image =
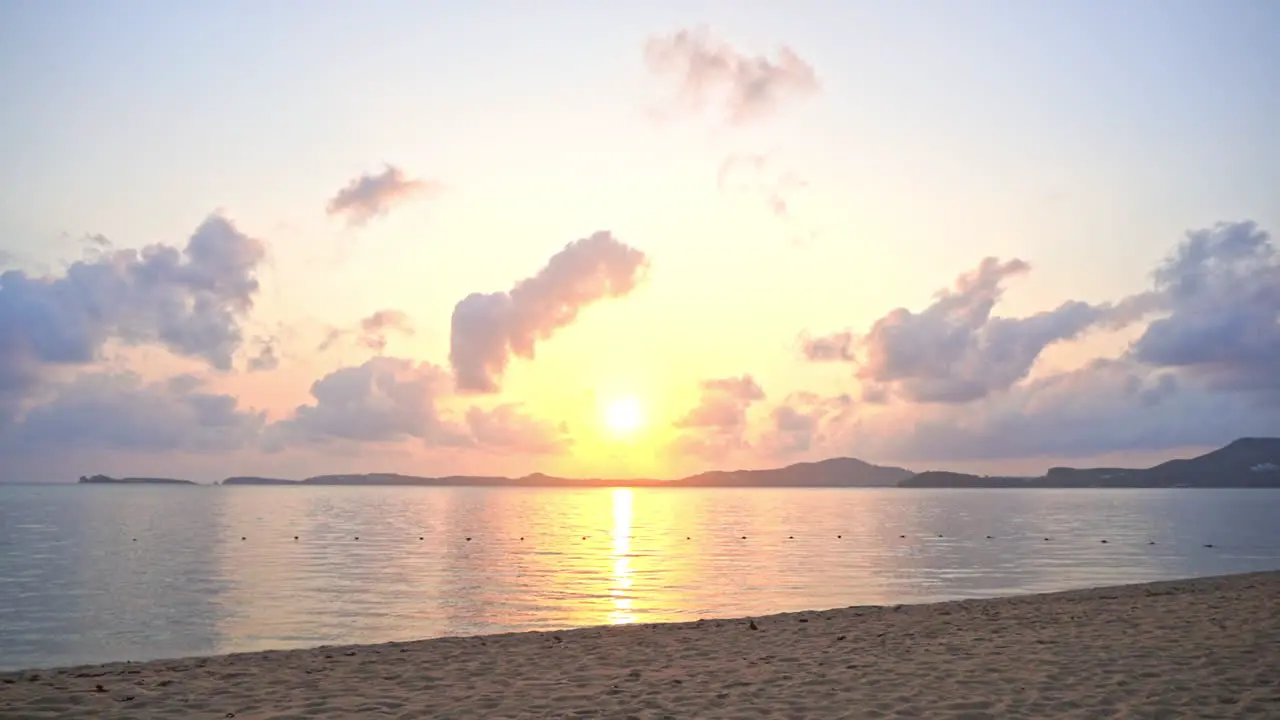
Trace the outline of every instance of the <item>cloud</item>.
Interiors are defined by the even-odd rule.
[[[805,359],[814,362],[853,362],[855,358],[853,350],[854,336],[852,332],[844,331],[824,336],[814,337],[804,334],[800,335],[801,351]]]
[[[1075,339],[1096,326],[1119,327],[1132,322],[1151,308],[1147,299],[1114,305],[1068,301],[1053,309],[1022,318],[999,317],[992,314],[1003,293],[1005,280],[1028,273],[1030,265],[1019,259],[1004,261],[988,256],[975,270],[961,275],[952,288],[939,291],[933,303],[918,313],[899,307],[874,322],[868,334],[856,339],[849,333],[802,339],[803,354],[811,361],[858,361],[858,350],[862,358],[856,374],[862,380],[869,400],[888,395],[916,403],[967,403],[1008,388],[1025,378],[1045,348],[1055,343]]]
[[[1153,273],[1155,292],[1140,296],[1167,311],[1167,315],[1150,323],[1131,349],[1135,359],[1150,366],[1184,369],[1219,389],[1280,394],[1280,257],[1269,234],[1252,222],[1220,223],[1211,228],[1191,231],[1170,256]]]
[[[466,420],[473,440],[478,446],[519,453],[538,454],[552,454],[562,452],[572,444],[567,427],[564,423],[556,424],[530,416],[521,412],[519,404],[512,403],[499,405],[489,411],[473,405],[467,413]]]
[[[368,443],[390,443],[415,438],[427,445],[449,445],[466,444],[465,437],[457,429],[441,418],[436,405],[436,397],[448,388],[448,373],[437,366],[405,359],[379,356],[372,358],[361,365],[341,368],[314,382],[309,390],[315,402],[297,407],[293,416],[272,426],[268,439],[269,446],[340,441]]]
[[[1264,405],[1248,395],[1220,393],[1181,379],[1176,372],[1154,370],[1128,359],[1098,359],[1077,370],[1050,375],[1023,383],[974,407],[937,407],[923,414],[904,407],[903,412],[874,417],[854,428],[847,438],[848,447],[883,458],[939,462],[1040,457],[1057,458],[1083,458],[1117,452],[1162,450],[1173,448],[1218,445],[1244,435],[1280,435],[1280,408]]]
[[[1056,309],[1021,318],[993,317],[1005,280],[1028,272],[1026,262],[988,258],[918,314],[899,308],[882,317],[862,338],[846,334],[805,340],[805,355],[811,360],[863,360],[857,371],[867,403],[892,395],[911,403],[860,416],[847,426],[849,447],[883,458],[938,461],[989,460],[1034,457],[1084,457],[1124,451],[1149,451],[1219,444],[1240,436],[1280,434],[1280,283],[1280,257],[1269,234],[1247,220],[1190,231],[1154,271],[1152,288],[1110,303],[1065,302]],[[1118,358],[1099,358],[1076,370],[1027,380],[1028,371],[1046,345],[1075,338],[1094,327],[1117,328],[1154,316],[1125,354]],[[805,414],[778,408],[773,418],[779,432],[784,425],[801,445],[808,427]]]
[[[202,359],[218,370],[229,370],[242,340],[241,323],[252,310],[258,289],[257,270],[266,253],[263,243],[240,232],[228,218],[214,214],[201,223],[182,250],[169,245],[153,244],[142,249],[109,250],[70,265],[61,277],[36,277],[15,269],[0,274],[0,411],[11,412],[44,376],[44,369],[51,365],[81,365],[96,361],[107,340],[114,339],[130,345],[158,344],[179,355]]]
[[[438,182],[408,178],[402,169],[389,165],[380,174],[366,173],[352,180],[327,202],[326,211],[331,216],[344,216],[351,225],[362,225],[373,219],[384,215],[397,205],[439,190],[441,186]]]
[[[230,452],[253,444],[266,419],[262,412],[240,409],[236,397],[201,391],[202,381],[193,375],[179,375],[162,382],[146,382],[135,373],[93,373],[82,373],[71,382],[56,388],[48,400],[32,408],[6,432],[6,454],[71,453],[99,449],[146,453],[179,452],[204,453]]]
[[[265,447],[274,450],[290,445],[392,443],[416,440],[428,447],[493,449],[513,453],[546,454],[560,452],[572,444],[564,424],[555,425],[524,413],[518,403],[501,404],[489,410],[472,406],[465,415],[465,424],[454,422],[441,411],[437,402],[450,391],[449,372],[435,365],[405,359],[378,356],[360,365],[340,368],[315,381],[310,389],[314,402],[297,407],[292,417],[272,425],[265,434]]]
[[[722,191],[734,189],[750,192],[763,198],[770,212],[776,217],[783,220],[790,220],[792,197],[796,191],[807,187],[808,183],[793,172],[778,173],[772,169],[766,156],[762,154],[731,154],[722,162],[717,173],[717,188]]]
[[[745,374],[741,377],[705,380],[700,383],[701,395],[699,404],[675,422],[675,426],[681,428],[707,428],[719,430],[730,430],[744,427],[746,423],[746,411],[753,402],[764,399],[764,392],[751,376]]]
[[[273,337],[259,337],[254,340],[258,347],[257,352],[248,360],[247,369],[251,372],[265,372],[277,369],[279,365],[279,358],[276,352],[277,338]]]
[[[749,56],[741,53],[730,45],[714,38],[704,29],[678,31],[672,34],[650,38],[644,46],[644,58],[652,73],[678,81],[680,98],[693,110],[701,110],[712,104],[722,104],[722,111],[731,123],[744,124],[760,119],[776,110],[786,100],[810,95],[818,91],[819,83],[812,66],[787,47],[780,47],[774,59],[763,55]]]
[[[992,311],[1002,295],[1004,280],[1028,272],[1031,266],[1019,259],[1002,261],[988,256],[974,271],[959,276],[953,289],[940,291],[934,303],[917,314],[900,307],[876,321],[862,343],[866,357],[857,374],[862,380],[891,386],[898,396],[914,402],[965,403],[981,398],[993,391],[1005,389],[1026,377],[1035,361],[1048,344],[1077,337],[1104,317],[1104,310],[1085,303],[1071,300],[1055,309],[1024,318],[992,317]]]
[[[765,392],[749,374],[744,376],[705,380],[700,382],[700,396],[698,404],[674,422],[673,426],[683,431],[673,440],[672,449],[678,454],[692,455],[706,459],[720,459],[732,451],[748,447],[745,436],[748,425],[747,412],[754,403],[765,399]]]
[[[379,352],[384,351],[389,341],[389,335],[394,332],[411,337],[415,331],[408,315],[401,311],[392,309],[384,309],[360,320],[355,328],[331,328],[325,338],[318,347],[318,351],[324,352],[346,337],[354,337],[357,344],[365,348]]]
[[[759,446],[766,455],[777,457],[803,454],[828,443],[833,428],[838,428],[849,416],[855,406],[852,397],[846,394],[827,398],[811,392],[798,392],[789,396],[770,412],[769,423],[760,439]]]
[[[404,312],[396,310],[380,310],[360,321],[361,335],[359,339],[360,344],[370,349],[381,351],[385,349],[387,342],[387,335],[391,332],[396,332],[408,336],[414,335],[414,329],[408,317]]]
[[[597,232],[589,237],[572,242],[552,257],[536,275],[520,281],[509,292],[473,293],[457,303],[452,314],[450,360],[456,376],[456,388],[462,392],[497,393],[511,356],[533,359],[537,342],[546,340],[573,322],[581,309],[605,298],[623,296],[631,292],[642,278],[649,262],[643,253],[617,240],[608,232]]]
[[[1154,368],[1181,368],[1217,388],[1280,394],[1280,288],[1280,256],[1268,234],[1251,221],[1239,221],[1191,231],[1153,273],[1153,288],[1111,303],[1095,305],[1071,300],[1052,310],[1019,319],[991,315],[1002,295],[1004,281],[1030,271],[1027,262],[985,258],[976,270],[960,276],[954,288],[940,292],[932,304],[917,314],[900,307],[876,321],[867,335],[857,338],[846,332],[818,338],[801,337],[803,354],[812,361],[863,361],[856,372],[870,396],[891,394],[911,402],[968,403],[1009,388],[1025,378],[1043,350],[1053,343],[1075,339],[1095,327],[1117,329],[1158,313],[1131,348],[1132,359]]]

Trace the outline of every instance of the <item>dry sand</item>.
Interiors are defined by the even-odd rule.
[[[1280,718],[1280,572],[1276,572],[999,599],[897,607],[863,607],[735,620],[603,628],[247,654],[0,674],[0,717],[7,718],[714,718]]]

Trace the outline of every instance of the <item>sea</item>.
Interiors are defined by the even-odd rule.
[[[1280,568],[1280,490],[1151,490],[680,489],[628,488],[577,489],[0,485],[0,670],[586,626],[752,616],[785,611],[999,596]]]

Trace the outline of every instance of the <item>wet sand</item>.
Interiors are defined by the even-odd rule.
[[[0,718],[655,718],[1280,718],[1280,571],[997,599],[889,607],[861,607],[730,620],[614,627],[241,654],[0,674]]]

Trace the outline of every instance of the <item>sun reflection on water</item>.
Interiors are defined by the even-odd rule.
[[[623,624],[635,622],[635,617],[632,612],[630,551],[633,491],[626,488],[619,488],[614,490],[612,495],[613,521],[612,535],[613,539],[613,575],[610,593],[614,607],[609,614],[609,623],[614,624]]]

